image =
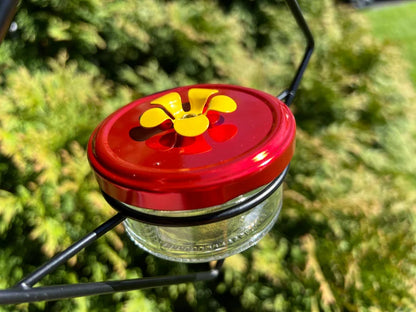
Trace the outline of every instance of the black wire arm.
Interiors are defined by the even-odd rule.
[[[56,269],[59,266],[64,263],[83,249],[87,247],[103,235],[126,219],[126,217],[120,213],[111,218],[85,237],[69,247],[63,252],[57,255],[15,285],[18,288],[27,289],[31,287],[41,280],[45,276]]]
[[[173,276],[166,276],[132,279],[128,280],[91,283],[84,283],[64,285],[58,285],[41,287],[24,289],[13,289],[0,291],[0,304],[11,304],[26,303],[40,301],[47,301],[87,296],[96,295],[111,294],[117,292],[123,292],[141,289],[152,288],[191,282],[204,281],[212,280],[218,277],[220,269],[225,260],[219,260],[216,265],[215,268],[209,271],[193,273],[185,275]]]
[[[43,287],[32,287],[43,278],[80,251],[90,245],[99,238],[119,224],[126,218],[122,213],[118,213],[82,239],[72,245],[64,251],[54,257],[18,283],[12,288],[5,290],[0,290],[0,304],[14,304],[41,301],[47,301],[94,295],[109,294],[117,292],[126,291],[164,286],[190,282],[214,280],[218,276],[224,260],[217,261],[215,267],[209,271],[173,276],[164,276],[114,281],[72,284],[47,286]]]
[[[306,47],[304,55],[302,60],[293,79],[289,88],[278,95],[277,97],[281,100],[288,106],[290,106],[294,98],[304,73],[306,69],[313,52],[315,44],[314,41],[313,36],[303,16],[299,6],[296,0],[286,0],[287,4],[299,27],[302,31],[305,37],[306,41]]]

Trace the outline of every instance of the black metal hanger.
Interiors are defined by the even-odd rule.
[[[39,287],[32,287],[44,277],[82,250],[87,247],[127,218],[134,218],[142,222],[171,226],[180,223],[184,226],[189,226],[214,222],[235,216],[252,208],[264,200],[280,186],[288,170],[287,167],[280,176],[266,187],[263,191],[232,207],[223,212],[210,214],[202,217],[195,217],[191,220],[187,218],[179,220],[175,218],[174,222],[169,217],[149,220],[144,216],[131,215],[126,207],[121,203],[104,194],[105,200],[119,212],[87,235],[50,260],[23,279],[10,289],[0,290],[0,304],[14,304],[41,301],[46,301],[94,295],[107,294],[124,291],[165,286],[189,282],[204,281],[212,280],[218,277],[224,260],[219,260],[213,268],[206,271],[183,275],[154,277],[114,281],[58,285]],[[304,72],[308,64],[314,48],[314,39],[304,18],[296,0],[285,0],[298,25],[306,39],[306,47],[304,56],[289,87],[277,96],[281,100],[288,105],[292,103]],[[18,0],[1,0],[0,7],[0,42],[5,36],[17,8]]]

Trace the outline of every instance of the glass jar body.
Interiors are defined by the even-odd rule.
[[[272,228],[278,217],[282,204],[282,185],[280,185],[269,197],[254,207],[245,212],[230,218],[217,222],[201,225],[178,227],[151,225],[128,218],[124,223],[127,232],[132,240],[141,248],[158,257],[171,261],[195,263],[212,261],[222,259],[243,251],[254,245]],[[158,211],[129,206],[131,208],[149,214],[176,217],[188,217],[206,214],[215,211],[225,210],[254,196],[267,186],[264,186],[239,196],[221,205],[188,211]]]

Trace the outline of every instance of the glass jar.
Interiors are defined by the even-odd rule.
[[[148,224],[128,218],[124,223],[127,232],[131,238],[139,247],[160,258],[180,262],[205,262],[222,259],[245,250],[254,245],[272,228],[278,218],[282,203],[282,184],[267,199],[247,211],[225,220],[207,224],[177,227]],[[162,211],[139,208],[130,205],[128,206],[140,212],[157,216],[184,217],[200,216],[215,211],[223,211],[254,196],[264,188],[265,186],[234,198],[222,205],[187,211]]]
[[[237,86],[210,84],[180,87],[151,95],[135,101],[121,108],[105,119],[93,132],[88,145],[88,157],[100,187],[107,200],[114,208],[126,213],[129,218],[124,223],[128,234],[138,246],[161,258],[183,262],[203,262],[224,258],[244,250],[257,243],[270,229],[277,220],[282,204],[282,181],[294,152],[296,127],[294,118],[288,107],[274,96],[257,90]],[[274,192],[249,208],[234,214],[228,214],[237,206],[255,198],[269,189]],[[203,217],[218,213],[229,216],[212,222],[198,223]],[[196,220],[186,224],[158,223],[162,218]]]

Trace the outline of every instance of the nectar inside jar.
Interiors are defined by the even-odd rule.
[[[102,122],[94,131],[88,144],[88,157],[100,187],[106,198],[113,207],[126,213],[125,227],[129,235],[138,246],[159,257],[170,260],[185,262],[203,262],[221,259],[242,251],[257,243],[270,229],[276,221],[282,204],[282,187],[281,183],[294,151],[295,125],[294,117],[285,104],[276,98],[263,92],[247,88],[228,85],[209,84],[175,88],[139,99],[119,109]],[[258,195],[269,192],[262,201],[256,201]],[[240,209],[248,202],[256,202],[248,208]]]

